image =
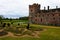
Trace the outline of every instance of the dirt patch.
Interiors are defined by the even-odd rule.
[[[40,32],[42,31],[33,31],[26,29],[25,29],[21,32],[24,34],[15,34],[11,32],[8,32],[8,34],[3,36],[0,36],[0,38],[11,36],[9,37],[29,37],[40,38]],[[43,31],[45,31],[44,29]]]
[[[24,34],[26,35],[17,34],[17,36],[10,32],[8,32],[8,36],[13,37],[34,37],[39,38],[40,32],[35,31],[37,32],[30,34],[32,35]]]

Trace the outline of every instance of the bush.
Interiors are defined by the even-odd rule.
[[[6,23],[4,23],[3,26],[4,28],[6,25]]]
[[[10,27],[10,23],[6,24]]]
[[[19,22],[18,25],[20,25]]]
[[[13,24],[13,22],[10,23]]]
[[[29,23],[26,27],[26,29],[29,29]]]

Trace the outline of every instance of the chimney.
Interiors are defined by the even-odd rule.
[[[46,10],[46,7],[44,7],[44,10]]]
[[[48,5],[48,9],[49,11],[49,7]]]
[[[56,10],[58,7],[59,6],[56,6]]]

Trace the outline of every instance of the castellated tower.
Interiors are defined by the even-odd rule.
[[[34,3],[33,5],[29,5],[29,21],[30,23],[34,23],[35,19],[35,13],[36,15],[39,11],[40,13],[40,4],[38,4]]]

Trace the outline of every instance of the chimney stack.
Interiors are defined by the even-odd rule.
[[[48,9],[49,11],[49,7],[48,5]]]
[[[58,7],[59,6],[56,6],[56,10]]]
[[[46,10],[46,7],[44,7],[44,10]]]

